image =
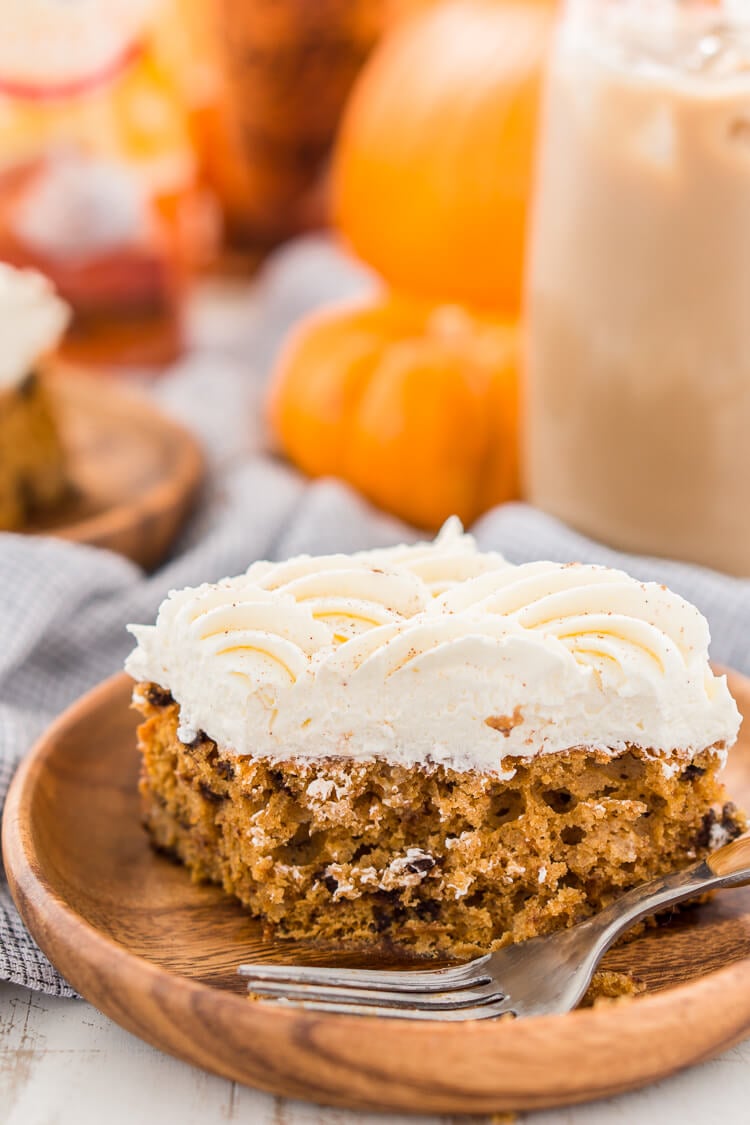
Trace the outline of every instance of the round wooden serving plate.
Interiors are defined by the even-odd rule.
[[[260,957],[313,960],[310,949],[262,942],[258,925],[217,888],[192,885],[185,870],[151,851],[139,820],[134,713],[128,708],[131,682],[120,674],[84,697],[56,722],[19,769],[7,800],[2,840],[6,869],[18,908],[39,945],[80,993],[121,1025],[163,1050],[229,1078],[279,1094],[347,1107],[430,1113],[481,1113],[538,1108],[598,1098],[643,1085],[720,1051],[750,1033],[750,889],[721,892],[710,904],[683,912],[677,920],[611,952],[607,964],[613,968],[630,967],[649,989],[645,997],[561,1016],[505,1022],[421,1023],[305,1013],[247,999],[235,970],[239,962]],[[731,754],[727,782],[731,797],[750,804],[750,730]],[[734,676],[731,685],[745,714],[750,713],[750,681]]]
[[[71,498],[28,526],[32,533],[51,535],[116,551],[151,570],[165,555],[183,522],[202,476],[203,461],[197,442],[185,429],[164,416],[143,396],[117,388],[110,380],[67,374],[54,374],[48,382],[69,460],[69,473],[74,488]]]

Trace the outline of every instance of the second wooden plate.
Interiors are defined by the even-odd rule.
[[[112,380],[59,373],[51,375],[49,383],[70,464],[70,474],[74,487],[74,497],[27,528],[33,533],[48,535],[115,550],[149,570],[158,564],[167,552],[189,509],[202,475],[203,461],[197,442],[184,428],[162,415],[145,397],[114,386]]]
[[[247,999],[235,967],[250,958],[313,959],[309,947],[264,943],[257,923],[217,888],[192,884],[184,869],[153,853],[140,823],[134,713],[128,708],[132,682],[121,674],[87,695],[58,720],[24,762],[12,784],[4,815],[3,854],[11,887],[20,912],[39,945],[80,993],[121,1025],[165,1051],[232,1079],[282,1095],[355,1108],[432,1113],[474,1114],[532,1109],[599,1098],[644,1085],[720,1051],[750,1033],[750,888],[723,892],[708,904],[609,953],[606,964],[614,969],[630,968],[649,990],[642,998],[559,1016],[507,1022],[419,1023],[307,1013]],[[750,805],[750,729],[731,753],[727,781],[731,797]],[[730,683],[745,715],[750,714],[750,682],[735,676]]]

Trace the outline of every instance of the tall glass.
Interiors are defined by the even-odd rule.
[[[584,532],[625,550],[687,559],[741,575],[750,575],[750,3],[746,0],[570,0],[563,17],[548,79],[528,277],[528,369],[525,470],[530,501]]]

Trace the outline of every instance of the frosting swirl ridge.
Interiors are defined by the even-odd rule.
[[[281,563],[255,563],[243,576],[169,594],[154,626],[130,626],[138,644],[125,666],[135,679],[154,681],[173,692],[186,728],[202,729],[229,751],[280,758],[299,756],[383,757],[404,763],[439,762],[457,768],[510,774],[513,760],[583,746],[616,753],[633,744],[673,765],[713,745],[720,752],[735,739],[740,719],[724,678],[714,676],[708,663],[709,627],[697,609],[664,587],[636,581],[621,571],[588,565],[542,562],[513,566],[496,554],[482,553],[453,520],[433,543],[317,558],[304,556]]]

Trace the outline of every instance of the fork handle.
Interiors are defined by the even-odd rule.
[[[750,831],[744,835],[717,850],[704,860],[687,869],[670,874],[634,888],[618,898],[615,902],[582,925],[599,931],[599,938],[596,942],[597,961],[618,937],[638,921],[668,906],[694,898],[707,891],[750,884]]]

